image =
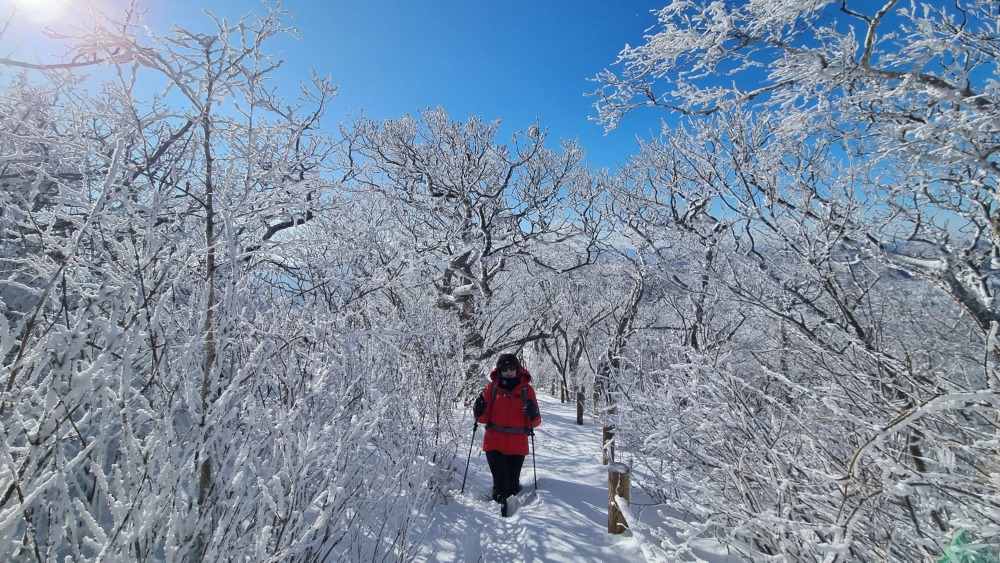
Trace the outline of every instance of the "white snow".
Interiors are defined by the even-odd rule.
[[[448,499],[436,506],[424,531],[419,561],[510,562],[620,562],[665,561],[650,535],[640,529],[613,536],[607,532],[608,487],[606,466],[600,464],[601,429],[586,412],[583,426],[576,424],[576,407],[574,403],[561,404],[547,394],[539,392],[538,396],[544,422],[535,431],[535,463],[538,481],[537,498],[532,499],[530,493],[535,487],[531,454],[527,457],[521,474],[524,502],[509,519],[500,517],[499,504],[488,500],[492,481],[485,457],[481,451],[483,427],[477,432],[464,493],[460,493],[461,475]],[[643,522],[659,518],[649,499],[633,486],[630,513]],[[720,548],[697,554],[707,562],[729,561]],[[470,414],[469,429],[471,441],[472,421]]]

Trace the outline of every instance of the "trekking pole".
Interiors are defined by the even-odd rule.
[[[467,463],[460,492],[464,494],[464,489],[468,472],[469,466],[471,462],[471,453],[474,443],[475,439],[475,435],[478,428],[478,421],[475,421],[472,435],[472,439],[470,443],[469,454],[468,453]]]
[[[531,439],[531,448],[533,471],[534,485],[534,489],[537,493],[537,470],[535,464],[535,454],[534,433],[531,424],[531,418],[527,416],[527,407],[529,400],[527,396],[527,388],[522,386],[522,400],[525,407],[526,422],[525,425],[525,432]]]
[[[531,443],[532,463],[533,467],[534,487],[536,493],[538,488],[537,483],[537,470],[535,464],[535,454],[534,433],[532,428],[528,433],[531,439]]]

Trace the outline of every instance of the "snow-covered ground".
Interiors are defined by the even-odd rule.
[[[510,562],[520,561],[571,562],[633,562],[666,560],[647,530],[628,531],[619,535],[607,534],[607,468],[600,461],[601,429],[586,417],[582,426],[576,424],[576,408],[574,403],[563,404],[544,393],[538,393],[543,420],[535,435],[537,478],[537,496],[532,494],[535,486],[531,455],[527,457],[521,476],[524,504],[509,518],[501,518],[498,504],[488,500],[491,480],[486,460],[481,451],[482,427],[477,433],[464,494],[455,489],[451,498],[436,507],[425,532],[419,559],[423,561]],[[641,510],[642,504],[650,502],[633,487],[631,508],[645,522],[656,521],[656,509]],[[726,561],[720,550],[698,554],[708,561],[719,562]]]

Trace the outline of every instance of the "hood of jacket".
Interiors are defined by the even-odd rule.
[[[519,366],[517,371],[521,377],[521,384],[527,384],[531,382],[532,377],[530,373],[527,369],[522,366]],[[499,382],[500,374],[498,369],[494,368],[491,372],[489,376],[492,382],[497,383]]]

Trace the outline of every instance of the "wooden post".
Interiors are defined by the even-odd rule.
[[[577,393],[577,425],[583,425],[584,398],[585,396],[582,390]]]
[[[614,446],[611,442],[614,436],[613,428],[609,426],[604,426],[602,434],[602,465],[608,465],[609,461],[613,463],[614,461]]]
[[[611,463],[609,467],[608,474],[609,478],[608,501],[608,532],[612,534],[620,534],[629,527],[617,502],[617,497],[621,497],[625,501],[630,501],[630,468],[623,463]]]

